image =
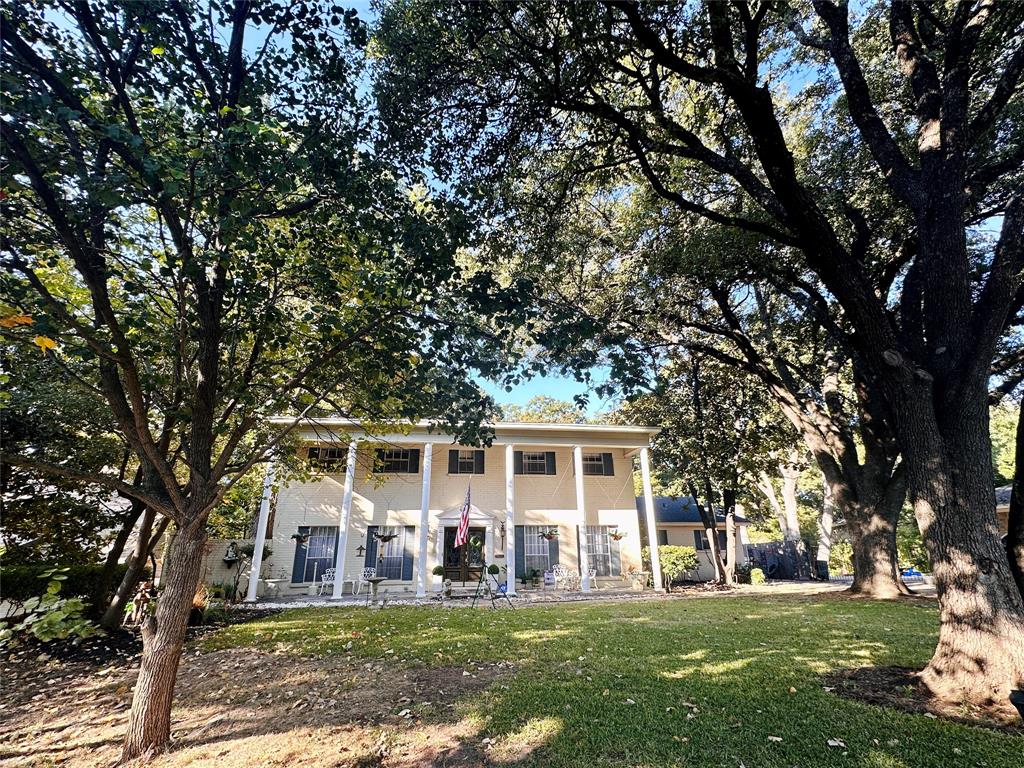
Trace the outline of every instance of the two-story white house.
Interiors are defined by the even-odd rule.
[[[390,593],[406,591],[423,598],[445,581],[475,583],[484,563],[498,565],[508,593],[513,594],[532,570],[542,574],[558,563],[586,578],[596,571],[595,588],[611,582],[622,585],[621,574],[642,569],[641,547],[654,543],[641,540],[634,489],[634,461],[640,465],[644,495],[651,499],[648,442],[659,430],[651,427],[583,424],[497,423],[492,445],[484,449],[455,445],[448,435],[430,431],[425,423],[391,434],[368,434],[356,423],[340,420],[322,420],[298,426],[302,454],[318,471],[312,480],[281,485],[272,501],[272,480],[269,472],[257,528],[256,553],[265,541],[272,550],[266,563],[253,562],[254,571],[278,584],[280,595],[307,593],[329,567],[345,576],[334,580],[332,597],[348,593],[364,568],[374,568]],[[470,496],[469,532],[483,547],[454,546],[467,490]],[[660,569],[655,562],[655,586],[660,589]],[[254,579],[248,597],[255,600],[257,587]],[[652,519],[646,530],[656,531]],[[441,565],[443,576],[433,573]]]

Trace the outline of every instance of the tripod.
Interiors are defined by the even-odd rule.
[[[496,590],[491,588],[488,578],[491,574],[488,574],[486,564],[482,569],[471,605],[474,608],[478,600],[483,597],[490,599],[492,610],[497,608],[496,602],[503,598],[514,611],[515,607],[507,593],[500,590]]]

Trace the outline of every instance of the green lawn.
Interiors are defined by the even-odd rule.
[[[514,663],[514,672],[462,703],[458,715],[481,722],[483,735],[507,744],[519,740],[535,745],[521,764],[548,766],[836,766],[923,767],[1024,765],[1024,738],[843,700],[823,690],[819,676],[831,668],[870,665],[920,666],[929,658],[936,632],[936,610],[918,605],[879,604],[831,598],[779,596],[545,606],[508,611],[390,608],[381,613],[357,609],[310,609],[289,611],[269,619],[228,628],[208,638],[208,647],[252,646],[306,655],[353,654],[363,657],[393,659],[395,664],[470,667],[470,661]],[[846,746],[828,746],[829,739],[840,740]]]

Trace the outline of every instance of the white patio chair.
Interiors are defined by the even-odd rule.
[[[567,588],[567,583],[571,573],[567,567],[561,564],[556,564],[551,568],[555,581],[555,587],[564,589]]]
[[[321,577],[321,581],[317,595],[323,595],[326,589],[329,587],[333,590],[336,570],[335,568],[326,568]]]
[[[588,569],[588,583],[591,590],[598,589],[597,574],[597,569]]]
[[[356,585],[355,594],[358,595],[361,591],[362,586],[365,585],[370,586],[369,579],[376,577],[376,568],[372,567],[364,567],[362,570]]]

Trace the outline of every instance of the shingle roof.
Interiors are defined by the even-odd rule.
[[[659,496],[654,498],[655,514],[656,523],[701,523],[702,521],[693,497],[671,497]],[[641,496],[636,498],[636,504],[638,511],[641,515],[645,514],[644,498]],[[737,514],[734,521],[738,524],[748,525],[749,521]],[[720,511],[716,511],[716,520],[724,524],[725,520],[724,514]]]

